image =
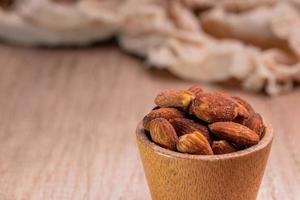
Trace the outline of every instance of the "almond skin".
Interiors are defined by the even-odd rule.
[[[246,101],[239,97],[233,96],[235,97],[231,97],[236,100],[238,104],[242,105],[243,107],[247,109],[248,113],[251,115],[255,114],[255,112],[252,106]]]
[[[192,103],[190,107],[190,114],[193,114],[200,119],[210,123],[214,122],[225,121],[232,121],[236,118],[240,116],[245,118],[249,117],[249,114],[246,109],[237,103],[234,99],[227,95],[222,93],[217,92],[215,93],[203,93],[197,96]]]
[[[237,123],[231,122],[216,122],[214,123],[209,125],[209,130],[213,133],[218,137],[237,144],[242,145],[253,145],[258,143],[260,138],[259,137],[254,131],[243,125]]]
[[[154,101],[155,101],[155,104],[161,107],[174,107],[181,108],[184,110],[186,110],[189,106],[192,101],[195,97],[193,93],[189,91],[183,90],[166,90],[168,91],[164,91],[157,95],[157,96]]]
[[[225,140],[222,140],[218,141],[214,141],[212,144],[212,149],[215,155],[216,154],[224,154],[231,153],[237,151],[237,149],[232,145]]]
[[[163,147],[172,150],[176,150],[176,144],[178,140],[178,137],[175,130],[168,120],[167,120],[163,118],[155,118],[157,119],[153,119],[150,123],[150,134],[153,141]]]
[[[261,138],[264,132],[265,128],[262,117],[257,113],[254,114],[248,118],[243,121],[243,124],[256,133],[257,133],[260,138]]]
[[[179,139],[176,146],[178,151],[184,153],[194,154],[201,155],[213,155],[213,152],[208,141],[207,141],[206,137],[201,134],[200,132],[196,131],[194,133],[182,135]]]
[[[186,115],[180,111],[174,108],[158,108],[154,110],[153,110],[149,113],[143,118],[143,123],[144,129],[149,131],[150,127],[150,121],[156,118],[164,118],[168,120],[174,118],[182,118]]]
[[[196,123],[193,121],[188,119],[182,118],[173,118],[175,119],[171,119],[170,122],[175,129],[178,136],[183,136],[181,135],[189,134],[195,131],[197,131],[204,135],[211,144],[212,141],[210,137],[208,129],[203,125]]]
[[[196,96],[200,95],[203,91],[203,89],[198,85],[194,85],[192,86],[187,90],[191,92]]]

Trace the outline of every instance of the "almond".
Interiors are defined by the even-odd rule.
[[[153,141],[163,147],[172,150],[176,150],[176,144],[178,140],[175,129],[173,127],[168,120],[167,120],[163,118],[155,118],[157,119],[153,119],[150,123],[150,134]]]
[[[247,109],[248,113],[251,115],[255,114],[255,112],[252,106],[247,102],[241,98],[239,97],[233,96],[235,97],[231,97],[236,100],[238,104],[242,105],[243,107]]]
[[[182,118],[173,118],[175,119],[171,119],[170,122],[175,129],[178,136],[181,136],[185,134],[189,134],[195,131],[197,131],[204,135],[211,144],[211,140],[208,129],[203,125],[196,123],[193,121],[188,119]]]
[[[215,155],[216,154],[225,154],[237,151],[234,146],[229,143],[225,140],[221,140],[219,141],[214,141],[212,144],[212,149]]]
[[[155,104],[161,107],[172,107],[183,108],[184,110],[188,108],[191,102],[195,97],[193,93],[189,91],[183,90],[166,90],[168,91],[164,91],[157,95],[157,96],[155,99]]]
[[[149,113],[143,118],[143,125],[145,129],[149,131],[151,119],[152,120],[156,118],[164,118],[168,120],[174,118],[182,118],[186,115],[180,111],[174,108],[158,108],[154,110],[153,110]]]
[[[215,122],[217,123],[210,124],[209,127],[210,131],[211,131],[218,137],[240,145],[253,145],[258,143],[260,138],[259,137],[255,132],[247,127],[237,123],[231,122]]]
[[[192,86],[187,90],[191,92],[196,96],[197,96],[203,92],[203,89],[198,85],[194,85]]]
[[[206,137],[201,134],[200,132],[196,131],[194,133],[182,135],[179,139],[176,146],[178,151],[184,153],[196,154],[203,155],[213,155],[213,152],[208,141],[207,141]]]
[[[256,133],[257,133],[260,138],[261,138],[264,132],[265,128],[262,117],[257,113],[254,114],[248,118],[243,121],[243,124],[252,130]]]
[[[237,117],[241,116],[246,118],[249,117],[249,114],[245,108],[237,103],[234,99],[227,95],[222,93],[203,93],[199,95],[198,95],[192,103],[190,107],[190,114],[194,114],[198,118],[207,122],[230,121],[234,120]]]

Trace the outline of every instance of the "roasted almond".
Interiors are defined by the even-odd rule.
[[[237,149],[232,145],[225,140],[220,140],[218,141],[213,141],[212,145],[212,149],[215,155],[216,154],[225,154],[237,151]]]
[[[164,118],[168,120],[174,118],[182,118],[184,117],[184,113],[174,108],[158,108],[154,110],[153,110],[149,113],[143,118],[143,125],[146,130],[149,130],[150,126],[151,119],[152,120],[156,118]]]
[[[189,91],[183,90],[166,90],[168,91],[164,91],[157,95],[157,96],[155,99],[155,104],[161,107],[172,107],[183,108],[184,110],[188,108],[191,102],[195,97],[193,93]]]
[[[232,98],[236,100],[238,104],[242,105],[243,107],[247,109],[248,113],[251,115],[255,114],[255,112],[252,106],[244,100],[243,99],[239,97],[233,96]]]
[[[227,95],[222,93],[217,92],[215,93],[203,93],[197,96],[196,97],[192,103],[190,107],[190,114],[193,114],[200,119],[201,119],[207,122],[230,121],[231,121],[240,116],[245,117],[245,118],[249,116],[249,114],[245,108],[238,104],[237,103],[234,99]]]
[[[243,125],[237,123],[231,122],[216,122],[214,123],[209,125],[209,130],[213,133],[218,137],[237,144],[242,145],[253,145],[258,143],[260,138],[259,137],[254,131]]]
[[[256,113],[252,115],[248,118],[243,121],[243,124],[252,130],[256,133],[257,133],[260,138],[261,138],[264,132],[265,128],[262,117],[257,113]]]
[[[213,152],[211,148],[209,143],[204,135],[197,131],[194,132],[190,134],[188,134],[182,135],[179,139],[176,146],[178,151],[184,153],[194,154],[203,155],[213,155]]]
[[[172,124],[175,129],[178,136],[183,136],[181,135],[189,134],[195,131],[197,131],[204,135],[211,144],[211,140],[208,129],[203,125],[196,123],[193,121],[188,119],[182,118],[173,118],[175,119],[170,119],[170,123]]]
[[[167,120],[163,118],[155,118],[157,119],[153,119],[150,123],[150,134],[153,141],[163,147],[172,150],[176,150],[176,144],[178,140],[175,129],[173,127],[168,120]]]
[[[203,89],[198,85],[194,85],[192,86],[187,90],[191,92],[196,96],[197,96],[203,92]]]

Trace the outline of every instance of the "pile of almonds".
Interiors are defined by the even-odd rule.
[[[183,153],[205,155],[224,154],[233,152],[247,148],[258,143],[263,136],[265,128],[262,118],[246,101],[238,97],[233,97],[223,93],[217,92],[210,93],[204,92],[200,86],[195,85],[187,90],[169,90],[161,92],[155,99],[156,107],[144,117],[143,122],[144,129],[148,132],[149,130],[152,141],[165,148]]]

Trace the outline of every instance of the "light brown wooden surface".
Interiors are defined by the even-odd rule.
[[[60,200],[65,199],[86,200],[146,200],[150,199],[137,149],[135,138],[135,129],[138,122],[153,105],[153,98],[160,90],[168,88],[184,88],[191,84],[176,78],[168,73],[149,70],[144,67],[142,61],[122,53],[113,45],[81,49],[31,49],[1,45],[0,52],[0,200],[25,200],[30,199]],[[269,98],[263,95],[250,94],[237,90],[231,90],[216,86],[203,85],[205,89],[214,90],[224,90],[243,97],[250,101],[264,116],[273,126],[275,130],[275,139],[258,200],[298,200],[300,196],[300,93],[299,89],[289,94],[274,98]]]

